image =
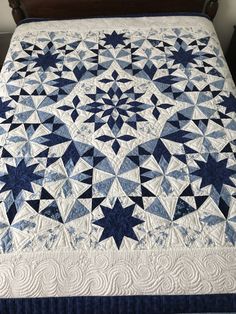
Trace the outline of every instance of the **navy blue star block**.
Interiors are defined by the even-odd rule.
[[[13,109],[10,105],[11,101],[5,101],[5,102],[0,99],[0,117],[4,119],[6,119],[6,114],[7,112],[12,110]]]
[[[42,67],[45,72],[49,67],[57,68],[57,63],[61,61],[61,59],[57,58],[59,54],[53,54],[49,51],[45,54],[38,54],[38,57],[34,59],[35,65],[34,67]]]
[[[103,228],[104,228],[103,232],[100,238],[100,242],[110,237],[113,237],[116,244],[119,249],[123,240],[125,236],[137,241],[139,240],[133,230],[133,226],[134,227],[144,222],[144,221],[139,219],[132,216],[134,209],[135,205],[134,204],[125,208],[123,208],[118,198],[112,209],[107,207],[101,206],[104,216],[104,218],[98,220],[93,223]]]
[[[181,47],[180,47],[178,51],[172,51],[172,54],[171,59],[173,59],[175,64],[181,64],[185,67],[190,63],[196,63],[195,60],[196,55],[194,53],[193,55],[193,50],[186,50]]]
[[[222,96],[220,97],[224,100],[219,104],[222,106],[226,108],[226,109],[225,113],[227,114],[232,112],[236,112],[236,99],[231,92],[230,95],[228,97],[224,96]]]
[[[38,164],[31,165],[27,167],[24,160],[21,160],[19,164],[16,167],[6,164],[8,174],[6,174],[0,177],[0,181],[4,182],[5,184],[0,191],[0,192],[4,192],[8,190],[12,190],[13,195],[15,199],[21,191],[24,190],[31,192],[33,192],[33,189],[31,183],[42,178],[41,176],[35,173],[34,172],[34,171]]]
[[[193,174],[202,178],[201,187],[201,188],[212,184],[220,195],[222,187],[225,184],[230,186],[234,186],[234,184],[231,179],[230,177],[236,174],[236,171],[227,167],[227,159],[222,160],[220,161],[216,161],[210,154],[207,161],[205,162],[201,161],[197,161],[197,163],[199,167],[199,169],[193,172]]]
[[[105,34],[105,38],[102,39],[105,41],[105,45],[112,45],[114,49],[115,48],[119,45],[125,45],[124,40],[128,39],[125,36],[124,38],[124,33],[120,34],[116,34],[118,33],[115,31],[114,31],[110,34]]]

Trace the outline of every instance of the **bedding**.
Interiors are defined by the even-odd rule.
[[[7,298],[90,296],[140,296],[233,294],[236,290],[236,257],[235,253],[236,235],[236,91],[213,26],[207,18],[195,16],[143,17],[31,22],[17,27],[12,39],[9,51],[1,73],[0,92],[0,133],[1,139],[0,184],[0,297]]]

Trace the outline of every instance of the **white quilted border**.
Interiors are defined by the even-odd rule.
[[[155,16],[133,17],[125,17],[103,18],[81,19],[68,20],[58,21],[58,20],[35,22],[28,23],[18,26],[15,33],[20,33],[38,31],[47,31],[74,30],[76,29],[80,32],[84,32],[93,31],[122,28],[134,29],[141,28],[151,28],[174,27],[197,27],[201,26],[205,29],[210,31],[214,31],[214,27],[211,21],[204,17],[198,16],[175,16],[169,15],[171,16]]]
[[[144,28],[152,29],[159,29],[165,27],[190,27],[199,28],[199,26],[211,32],[215,32],[214,27],[211,21],[204,17],[198,16],[183,16],[160,16],[134,17],[106,18],[79,19],[58,21],[58,20],[34,22],[23,24],[17,27],[15,34],[19,35],[19,34],[27,32],[42,31],[77,31],[81,33],[91,31],[95,31],[113,29],[129,29],[136,30]]]
[[[236,248],[210,248],[206,249],[185,249],[154,251],[76,251],[69,251],[37,253],[17,253],[0,256],[0,297],[39,297],[68,296],[129,295],[166,295],[232,293],[236,293]]]

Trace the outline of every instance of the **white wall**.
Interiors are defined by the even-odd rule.
[[[8,0],[0,0],[0,32],[11,32],[14,30],[15,26],[15,24],[11,14],[11,8],[9,7]]]
[[[226,51],[228,47],[233,31],[233,25],[236,25],[236,0],[219,0],[219,10],[215,19],[214,24],[220,40],[224,51]],[[15,24],[11,15],[11,10],[8,4],[8,0],[0,0],[0,32],[4,32],[13,31],[15,27]]]
[[[223,48],[224,52],[226,52],[230,42],[232,34],[233,34],[233,26],[236,25],[236,0],[219,0],[219,10],[215,19],[214,22],[215,27],[220,40],[221,44]]]

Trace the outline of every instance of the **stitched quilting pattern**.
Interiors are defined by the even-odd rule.
[[[225,79],[225,62],[215,35],[201,28],[182,27],[132,30],[124,29],[82,32],[54,31],[29,32],[13,39],[2,73],[0,117],[1,156],[0,171],[0,252],[52,250],[63,248],[79,249],[120,250],[129,249],[133,250],[184,247],[235,246],[236,240],[236,125],[235,121],[236,103],[235,92]]]

